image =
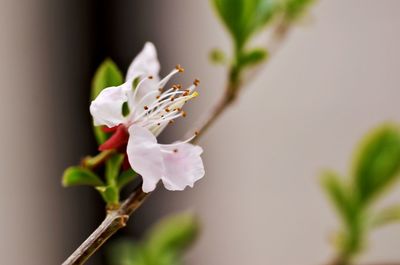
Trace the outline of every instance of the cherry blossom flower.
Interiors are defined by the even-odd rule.
[[[144,192],[150,192],[154,190],[160,179],[168,190],[184,190],[186,186],[193,187],[194,183],[203,177],[205,173],[201,156],[203,149],[189,143],[195,136],[185,141],[179,141],[172,144],[159,144],[156,138],[168,124],[173,122],[177,118],[186,116],[182,108],[185,103],[199,94],[194,90],[200,82],[196,79],[190,87],[184,89],[179,85],[173,85],[168,89],[164,88],[172,76],[185,70],[178,65],[173,71],[161,80],[158,75],[160,67],[157,57],[156,49],[152,43],[146,43],[142,51],[133,61],[128,70],[125,82],[119,86],[105,88],[91,104],[90,111],[96,126],[105,126],[107,131],[113,132],[112,136],[98,148],[102,150],[115,149],[126,151],[130,166],[143,177],[143,184],[142,188]],[[129,108],[129,113],[124,116],[123,107]]]

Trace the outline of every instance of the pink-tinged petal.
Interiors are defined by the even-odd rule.
[[[143,179],[143,184],[142,188],[144,192],[150,192],[154,190],[158,181],[161,179],[164,174],[164,163],[161,148],[153,134],[145,128],[133,124],[129,129],[129,139],[127,147],[127,153],[129,162],[133,170],[140,174]]]
[[[162,145],[165,170],[165,174],[162,180],[165,187],[169,190],[184,190],[186,186],[194,187],[193,186],[195,182],[203,177],[205,173],[203,164],[202,160],[200,156],[203,151],[201,147],[197,146],[187,143],[181,143],[183,144]]]
[[[127,83],[116,87],[109,87],[101,91],[99,95],[91,103],[90,108],[90,112],[93,117],[94,123],[95,126],[104,125],[111,128],[125,122],[125,119],[122,113],[122,104],[128,100],[126,91]]]
[[[159,69],[160,71],[160,66],[159,62],[157,58],[157,54],[155,46],[151,42],[147,42],[142,50],[136,57],[132,62],[127,71],[126,80],[132,80],[138,77],[142,78],[146,76],[154,76],[154,78],[158,79]]]

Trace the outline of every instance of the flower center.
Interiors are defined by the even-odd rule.
[[[145,127],[157,135],[164,129],[167,124],[173,123],[176,118],[181,117],[186,117],[186,113],[182,109],[183,105],[189,100],[195,98],[200,94],[194,89],[199,85],[200,81],[197,79],[194,80],[192,85],[185,89],[184,90],[180,84],[173,84],[169,89],[165,90],[164,87],[171,77],[176,74],[185,70],[182,67],[178,65],[175,69],[157,84],[157,87],[155,87],[145,94],[141,99],[136,101],[137,96],[139,91],[145,87],[145,83],[154,78],[151,75],[141,80],[137,86],[132,96],[132,102],[136,102],[135,107],[131,112],[128,127],[132,124],[136,124]]]

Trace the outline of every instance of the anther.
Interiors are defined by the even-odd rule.
[[[185,111],[182,111],[182,117],[186,117],[187,115]]]
[[[158,123],[156,124],[159,126],[162,124]]]
[[[176,153],[178,152],[178,149],[174,149],[173,152]]]
[[[182,73],[183,71],[184,73],[184,68],[180,67],[182,66],[178,64],[179,65],[175,65],[177,66],[175,67],[178,71]]]
[[[163,92],[163,88],[162,87],[158,89],[160,92]]]
[[[168,108],[165,109],[166,112],[170,112],[170,109]]]
[[[171,120],[167,123],[172,124],[176,121],[172,120]]]
[[[148,110],[148,106],[144,106],[144,109],[147,110]]]
[[[199,79],[195,79],[193,83],[196,87],[197,86],[200,84],[200,80]]]
[[[160,95],[156,96],[156,99],[159,99],[160,97]]]
[[[170,99],[170,101],[174,101],[175,98],[172,96]]]
[[[153,79],[153,76],[150,75],[149,77],[148,75],[148,79]]]
[[[199,135],[199,131],[195,131],[195,136],[198,136]]]

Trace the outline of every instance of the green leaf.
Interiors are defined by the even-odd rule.
[[[353,202],[350,196],[351,192],[348,188],[346,188],[341,179],[337,176],[337,174],[331,171],[328,171],[323,173],[321,180],[321,185],[327,194],[330,200],[344,222],[347,224],[351,222],[352,215],[353,209]]]
[[[105,177],[106,176],[107,183],[110,185],[115,185],[117,177],[118,177],[120,171],[121,165],[124,159],[124,154],[121,154],[117,153],[113,155],[106,161]]]
[[[137,177],[137,173],[135,172],[131,169],[125,171],[120,174],[117,180],[117,184],[119,188],[120,189],[121,189],[126,185],[132,181]]]
[[[373,199],[384,190],[389,187],[391,183],[398,179],[400,168],[400,131],[398,125],[386,124],[385,125],[378,127],[366,136],[361,143],[355,156],[353,167],[354,184],[358,192],[360,203],[366,204]]]
[[[239,64],[242,66],[249,66],[257,64],[267,59],[268,55],[268,53],[265,49],[261,48],[258,48],[242,54],[240,60]]]
[[[385,225],[396,223],[400,223],[400,205],[394,205],[379,211],[381,212],[376,213],[372,219],[372,224],[371,224],[373,228],[377,228],[381,227]]]
[[[117,187],[115,186],[110,185],[108,186],[99,186],[95,188],[100,192],[100,193],[102,197],[107,204],[108,205],[117,205],[119,202],[119,191]]]
[[[212,1],[219,16],[230,33],[235,43],[236,48],[240,50],[244,47],[246,43],[253,34],[264,27],[271,20],[278,9],[276,0],[212,0]]]
[[[285,18],[287,21],[292,22],[297,20],[303,16],[308,10],[316,1],[314,0],[285,0],[284,4]]]
[[[94,100],[101,91],[105,88],[112,86],[117,86],[123,83],[123,76],[122,74],[114,62],[110,59],[106,59],[99,67],[96,72],[93,79],[92,83],[91,96],[91,100]],[[98,144],[102,144],[106,141],[108,137],[106,133],[102,131],[100,127],[94,127],[94,133],[96,137]]]
[[[147,235],[147,248],[151,256],[158,257],[174,255],[178,256],[195,241],[199,232],[199,224],[195,216],[190,213],[184,213],[165,218],[151,229],[151,230]],[[171,260],[171,257],[167,258]]]
[[[75,186],[80,185],[99,186],[104,185],[100,178],[94,173],[88,169],[76,166],[72,166],[74,167],[70,167],[65,170],[62,179],[62,185],[65,187]]]

